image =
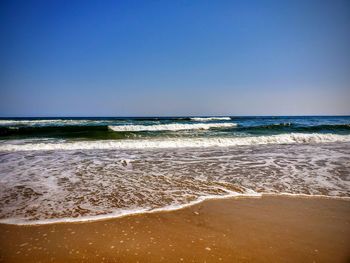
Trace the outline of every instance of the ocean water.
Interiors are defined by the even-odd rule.
[[[258,197],[264,194],[280,194],[299,195],[311,197],[320,196],[332,198],[350,198],[350,117],[248,117],[203,117],[114,118],[30,118],[0,119],[0,223],[31,224],[88,220],[179,208],[210,198],[223,198],[233,196],[247,196]]]

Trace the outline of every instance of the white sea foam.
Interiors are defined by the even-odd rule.
[[[198,121],[202,122],[206,121],[219,120],[231,120],[231,118],[229,117],[194,117],[190,119],[193,121]]]
[[[72,217],[59,218],[49,219],[36,220],[32,221],[24,219],[12,218],[0,219],[0,223],[4,224],[17,225],[42,225],[62,223],[87,222],[117,218],[133,215],[142,214],[148,214],[160,212],[165,212],[174,211],[186,208],[200,203],[209,200],[233,198],[243,197],[250,198],[258,198],[262,197],[262,195],[251,190],[246,193],[242,193],[230,192],[226,195],[220,196],[215,195],[201,196],[197,200],[184,204],[170,205],[159,208],[154,209],[150,208],[128,209],[120,209],[115,211],[111,213],[99,215],[90,216]]]
[[[334,142],[350,142],[350,135],[322,134],[313,133],[313,134],[292,133],[290,134],[285,134],[266,136],[238,137],[226,138],[160,138],[156,139],[122,140],[114,140],[59,142],[38,142],[22,144],[16,144],[16,140],[10,141],[12,140],[5,141],[0,144],[0,151],[26,151],[49,150],[77,150],[108,149],[124,149],[171,148],[196,148],[219,147],[228,147],[248,145],[273,144],[315,143]]]
[[[172,123],[174,124],[169,124],[147,125],[130,125],[112,126],[108,126],[111,130],[119,132],[132,131],[169,131],[190,130],[206,130],[214,128],[226,128],[233,127],[237,126],[237,124],[231,123],[221,123],[199,124],[178,124]]]
[[[1,153],[0,172],[0,218],[2,223],[17,224],[38,224],[95,220],[141,213],[146,213],[179,209],[212,198],[223,198],[237,196],[285,195],[310,197],[341,198],[350,199],[350,187],[350,142],[345,143],[291,144],[282,146],[271,144],[249,147],[226,147],[179,149],[154,149],[150,150],[136,149],[104,150],[51,151],[41,152],[25,151]]]

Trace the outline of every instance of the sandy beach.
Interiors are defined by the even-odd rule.
[[[0,225],[0,262],[350,262],[350,202],[345,200],[278,196],[266,196],[262,198],[249,198],[210,200],[181,210],[135,215],[101,221],[78,223],[66,223],[30,226]]]
[[[220,1],[168,1],[0,0],[0,263],[272,263],[350,263],[350,0]]]

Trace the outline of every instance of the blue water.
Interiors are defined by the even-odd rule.
[[[325,133],[346,135],[350,134],[350,116],[288,116],[276,117],[272,116],[260,117],[241,117],[228,116],[219,118],[207,117],[116,117],[52,118],[14,118],[10,119],[0,118],[0,139],[49,138],[97,140],[114,140],[138,138],[173,137],[229,137],[270,135],[294,133]],[[129,130],[114,130],[110,128],[116,126],[128,126]],[[232,126],[225,126],[225,124],[232,124]],[[139,126],[146,126],[143,129]],[[133,126],[137,126],[134,130]]]

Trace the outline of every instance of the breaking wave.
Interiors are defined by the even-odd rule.
[[[231,120],[231,118],[229,117],[194,117],[189,119],[193,121],[198,121],[202,122],[206,121],[219,120],[225,121],[226,120]]]
[[[322,134],[312,133],[314,134],[296,133],[291,133],[289,134],[283,134],[267,136],[236,137],[228,138],[174,138],[146,139],[132,140],[128,139],[124,140],[110,140],[88,141],[49,142],[30,142],[23,144],[17,144],[10,140],[2,142],[0,145],[0,151],[27,151],[50,150],[74,150],[109,149],[139,149],[156,148],[160,149],[165,148],[196,148],[219,147],[226,147],[250,145],[271,144],[292,144],[296,143],[300,144],[332,142],[350,142],[350,135]]]
[[[112,130],[118,132],[142,131],[169,131],[190,130],[206,130],[214,128],[229,128],[237,126],[237,124],[233,123],[221,123],[199,124],[178,124],[172,123],[174,124],[169,124],[147,125],[131,125],[111,126],[107,126]]]

